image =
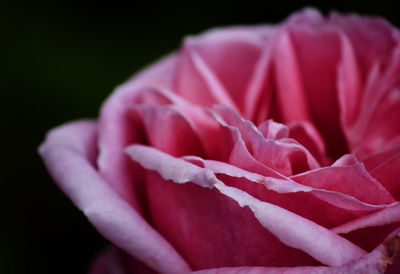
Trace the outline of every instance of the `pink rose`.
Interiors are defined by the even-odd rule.
[[[382,273],[400,273],[400,201],[400,32],[383,19],[333,13],[325,19],[316,10],[306,9],[291,16],[280,25],[265,25],[253,27],[232,27],[210,30],[198,36],[186,38],[181,49],[146,69],[118,88],[105,102],[99,120],[73,122],[52,130],[40,148],[40,152],[53,178],[103,236],[113,244],[92,265],[92,273],[147,273],[151,270],[164,273],[184,273],[196,270],[200,273]]]

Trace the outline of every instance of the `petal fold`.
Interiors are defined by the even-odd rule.
[[[40,146],[39,151],[52,176],[58,185],[70,198],[78,208],[82,210],[89,220],[104,237],[131,255],[137,258],[156,271],[168,273],[185,273],[191,269],[182,258],[166,240],[148,224],[134,208],[120,197],[118,193],[108,184],[95,168],[94,158],[96,154],[97,123],[89,121],[82,121],[68,124],[52,130],[48,135],[44,143]]]

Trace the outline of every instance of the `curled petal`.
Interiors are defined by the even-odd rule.
[[[89,220],[104,237],[131,255],[137,258],[154,270],[167,273],[185,273],[191,269],[182,258],[168,242],[146,222],[132,206],[122,199],[118,194],[104,179],[95,168],[94,159],[96,155],[96,145],[97,123],[88,121],[82,121],[68,124],[53,130],[48,134],[46,140],[41,146],[39,151],[52,176],[61,189],[66,193],[78,208],[82,210]]]

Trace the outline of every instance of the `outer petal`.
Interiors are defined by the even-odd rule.
[[[143,262],[156,271],[172,273],[183,273],[190,270],[187,264],[167,241],[161,236],[125,201],[119,195],[99,174],[95,167],[97,123],[84,121],[65,125],[50,132],[39,150],[52,176],[59,186],[71,199],[78,208],[82,210],[89,220],[103,236],[125,251]]]
[[[140,73],[116,89],[110,97],[106,101],[102,107],[99,122],[99,137],[98,141],[99,151],[99,156],[97,162],[99,172],[106,180],[109,185],[125,200],[134,206],[140,212],[141,206],[137,198],[141,196],[140,178],[138,169],[134,170],[132,164],[123,152],[124,147],[132,143],[141,141],[141,131],[136,131],[126,125],[130,122],[126,114],[126,106],[135,102],[135,100],[144,100],[143,96],[140,96],[139,91],[143,91],[143,87],[158,87],[171,88],[176,63],[176,57],[172,55],[161,60]],[[147,93],[145,100],[154,104],[164,104],[169,103],[169,99],[151,92]]]

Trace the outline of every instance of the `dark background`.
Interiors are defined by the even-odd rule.
[[[135,72],[178,47],[183,36],[197,33],[211,27],[236,24],[276,23],[284,19],[288,14],[305,6],[315,6],[325,14],[332,9],[340,11],[383,16],[396,25],[400,26],[400,18],[398,6],[380,1],[335,1],[335,4],[312,2],[264,1],[263,5],[250,1],[200,1],[188,6],[182,3],[168,1],[163,3],[153,1],[137,4],[133,1],[128,5],[121,1],[71,1],[26,1],[0,2],[0,93],[1,175],[0,184],[0,273],[84,273],[93,256],[108,243],[91,227],[83,215],[55,185],[48,175],[36,151],[47,130],[64,122],[85,117],[96,117],[101,103],[116,85],[124,81]]]

